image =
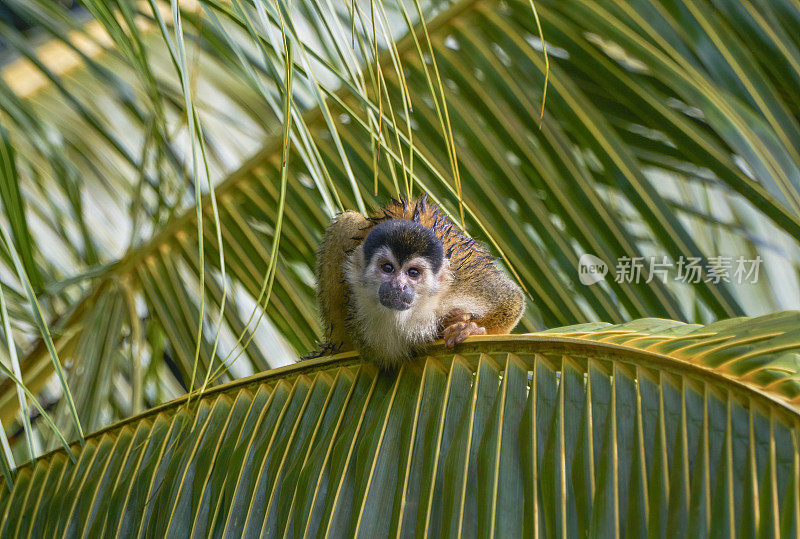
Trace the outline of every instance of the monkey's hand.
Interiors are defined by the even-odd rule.
[[[456,321],[445,326],[443,333],[443,337],[446,345],[449,349],[462,342],[468,337],[472,335],[482,335],[487,333],[485,328],[470,320],[471,315],[465,314],[461,315],[462,321]]]

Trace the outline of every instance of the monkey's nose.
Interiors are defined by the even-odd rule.
[[[404,310],[409,309],[414,299],[414,292],[412,287],[395,283],[384,282],[381,286],[378,294],[380,302],[385,307],[397,310]]]
[[[391,288],[395,291],[401,292],[405,292],[407,288],[407,284],[401,282],[397,280],[393,280],[391,283]]]

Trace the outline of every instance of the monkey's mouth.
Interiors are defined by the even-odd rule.
[[[379,294],[380,303],[385,307],[395,310],[402,311],[409,309],[412,305],[413,301],[413,294],[409,294],[408,292],[393,291]]]

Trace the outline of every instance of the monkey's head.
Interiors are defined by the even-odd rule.
[[[390,219],[381,222],[373,227],[361,246],[360,253],[361,284],[371,291],[383,307],[398,311],[408,310],[423,301],[433,299],[440,291],[442,286],[450,276],[449,263],[444,254],[442,242],[431,230],[420,224],[409,220],[397,219]]]

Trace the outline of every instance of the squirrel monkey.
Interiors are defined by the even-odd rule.
[[[412,202],[392,199],[391,203],[368,218],[355,211],[342,212],[330,224],[318,249],[316,270],[318,302],[326,339],[315,356],[355,348],[366,358],[374,361],[384,368],[391,368],[422,351],[426,345],[440,337],[444,338],[446,346],[453,347],[471,335],[508,333],[515,327],[524,312],[524,297],[520,288],[496,267],[490,254],[474,240],[463,235],[449,218],[424,197]]]

